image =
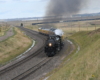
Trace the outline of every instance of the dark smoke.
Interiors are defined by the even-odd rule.
[[[60,17],[66,16],[67,17],[77,13],[79,13],[80,10],[85,6],[86,6],[86,4],[88,0],[50,0],[48,7],[47,6],[46,16],[62,16]]]
[[[46,27],[50,27],[53,26],[52,22],[59,22],[60,20],[64,20],[62,21],[67,20],[67,17],[70,17],[75,14],[79,13],[82,9],[82,8],[86,7],[86,5],[89,0],[50,0],[49,4],[48,4],[46,12],[45,17],[43,21],[46,22],[52,23],[50,24],[46,24],[42,26]]]

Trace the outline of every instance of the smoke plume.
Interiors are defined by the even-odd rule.
[[[60,29],[56,29],[55,32],[56,35],[62,36],[63,35],[63,31]]]
[[[80,10],[85,6],[86,6],[86,4],[88,0],[50,0],[49,5],[47,7],[46,16],[59,16],[64,17],[62,16],[67,16],[67,17],[77,13],[79,13]]]

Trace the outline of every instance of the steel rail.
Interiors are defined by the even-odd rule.
[[[53,58],[46,58],[39,63],[28,70],[14,78],[11,80],[22,80],[29,76],[29,75],[33,73],[39,69],[43,66],[47,64],[45,63],[47,63]]]

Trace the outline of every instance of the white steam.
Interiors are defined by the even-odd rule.
[[[62,30],[58,29],[56,29],[55,32],[56,35],[62,36],[64,32]]]

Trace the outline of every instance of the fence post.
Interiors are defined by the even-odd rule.
[[[79,32],[80,30],[80,23],[78,21],[79,27]]]
[[[88,23],[87,25],[87,32],[88,30]]]

